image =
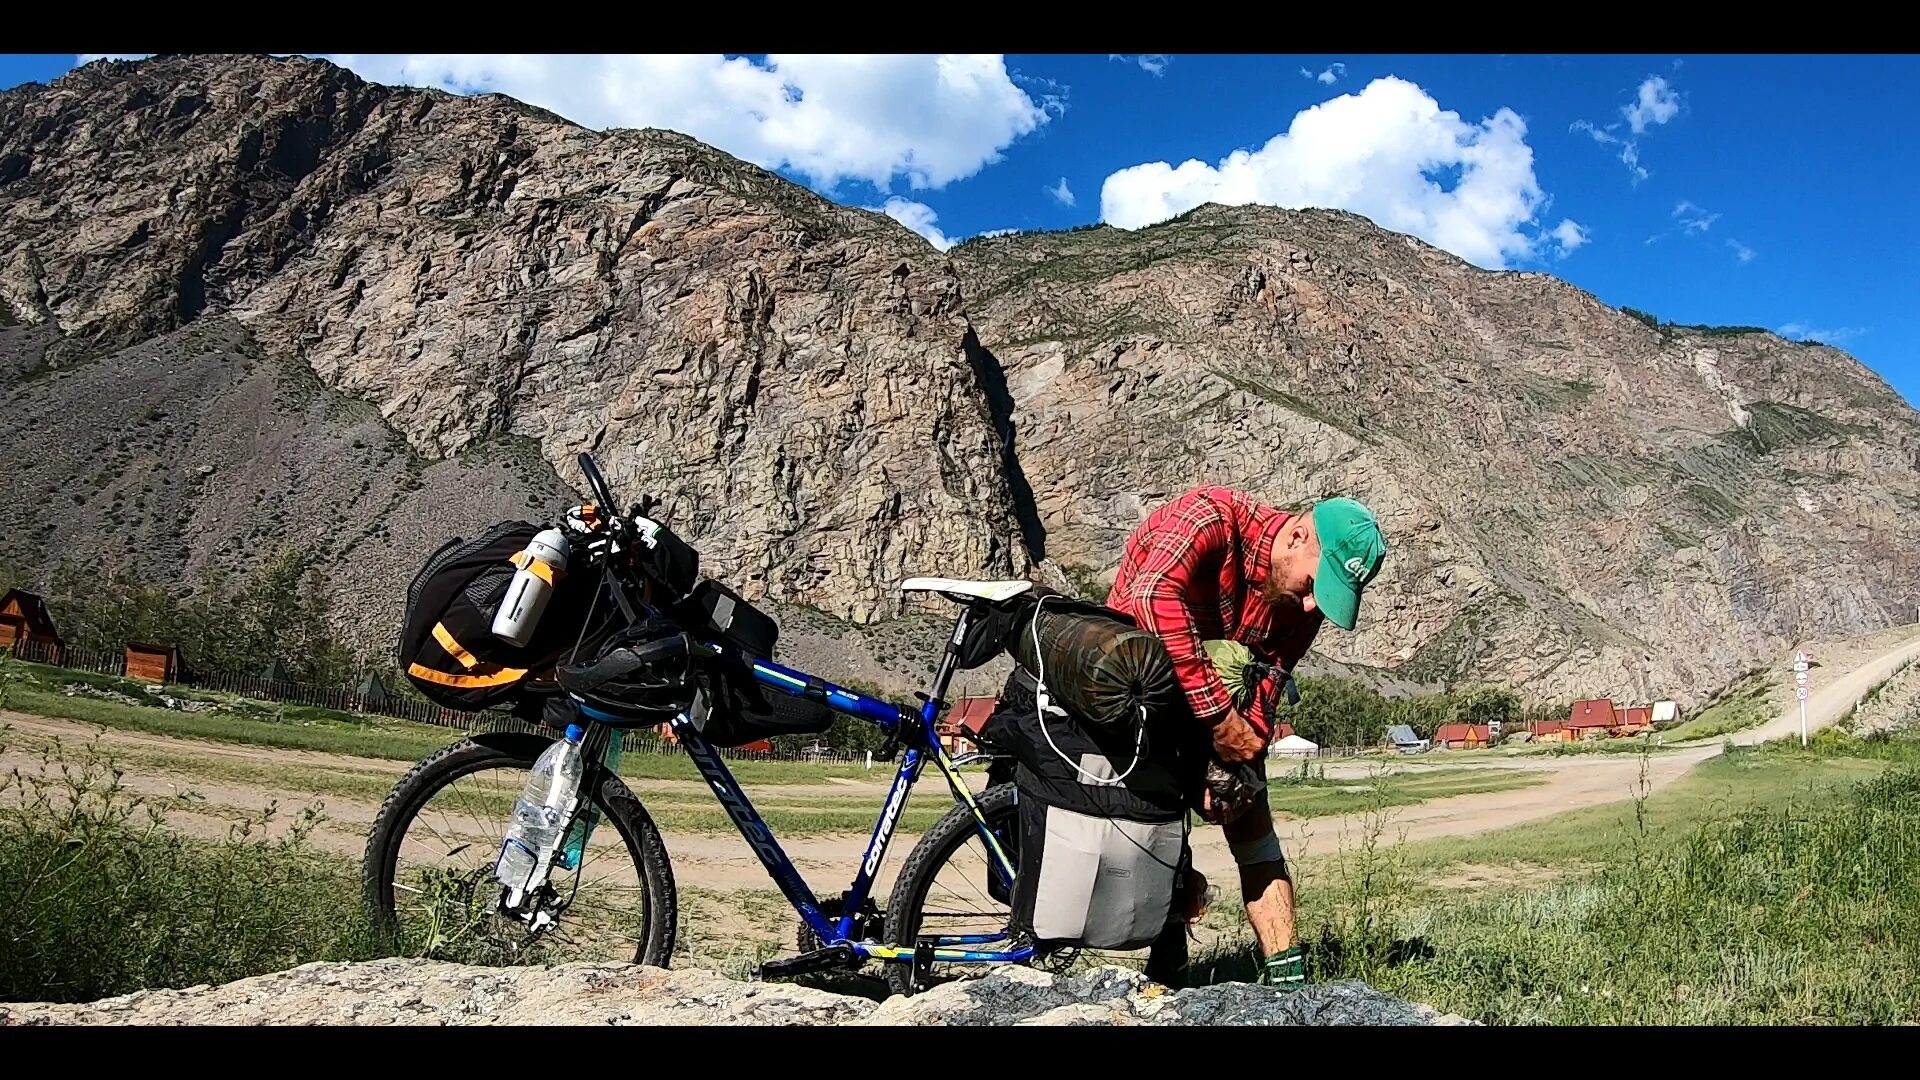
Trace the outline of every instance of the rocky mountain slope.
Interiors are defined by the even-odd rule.
[[[1289,993],[1249,984],[1223,984],[1170,992],[1128,969],[1107,967],[1070,979],[1020,967],[881,1003],[800,985],[740,983],[708,971],[646,968],[629,965],[567,964],[552,968],[483,968],[409,960],[386,960],[357,964],[319,963],[214,987],[138,992],[85,1005],[0,1004],[0,1027],[38,1025],[527,1025],[924,1026],[1463,1025],[1469,1021],[1379,993],[1359,982],[1320,984]]]
[[[1019,468],[1029,540],[1052,561],[1110,576],[1130,525],[1157,501],[1197,480],[1244,486],[1284,505],[1341,493],[1364,499],[1380,513],[1393,550],[1355,635],[1323,632],[1316,648],[1335,659],[1396,666],[1415,677],[1446,679],[1487,674],[1551,698],[1599,692],[1681,699],[1797,639],[1878,628],[1911,613],[1920,573],[1920,416],[1866,368],[1834,349],[1790,343],[1767,333],[1714,333],[1655,327],[1544,274],[1490,273],[1344,212],[1208,208],[1134,234],[1111,229],[973,241],[954,252],[966,291],[976,365],[989,372]]]
[[[1282,505],[1340,492],[1372,501],[1394,548],[1357,634],[1323,633],[1320,662],[1426,681],[1488,677],[1544,698],[1601,693],[1691,700],[1798,638],[1872,631],[1912,611],[1920,572],[1920,415],[1844,353],[1770,336],[1656,328],[1543,274],[1491,274],[1347,213],[1211,207],[1134,234],[1108,228],[973,241],[943,257],[884,216],[845,208],[685,137],[662,131],[591,132],[513,100],[377,87],[318,60],[193,55],[97,65],[0,95],[0,447],[0,555],[41,571],[69,549],[144,562],[151,573],[243,564],[279,542],[300,542],[333,559],[337,608],[363,648],[388,645],[406,578],[446,534],[567,501],[575,453],[592,448],[623,492],[654,492],[715,573],[785,615],[796,662],[900,687],[920,675],[940,624],[903,606],[894,585],[912,573],[1040,577],[1098,592],[1130,528],[1158,501],[1198,482],[1238,483]]]

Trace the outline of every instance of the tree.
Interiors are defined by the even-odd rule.
[[[1450,691],[1457,704],[1454,713],[1458,722],[1481,725],[1499,722],[1504,730],[1510,730],[1521,715],[1519,695],[1512,690],[1486,685],[1476,685]]]
[[[55,570],[48,600],[68,642],[83,649],[117,651],[129,640],[179,645],[189,662],[205,671],[253,674],[266,670],[277,658],[295,680],[330,685],[355,680],[362,664],[334,634],[329,624],[330,609],[308,553],[288,548],[272,557],[237,589],[221,571],[208,569],[193,589],[176,596],[127,565],[103,571],[67,560]]]

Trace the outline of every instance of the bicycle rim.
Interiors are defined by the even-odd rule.
[[[651,903],[638,844],[621,815],[611,812],[597,784],[590,798],[598,820],[575,869],[555,868],[548,884],[554,923],[536,931],[517,918],[497,913],[499,887],[491,873],[530,763],[499,754],[456,763],[428,778],[413,792],[384,851],[383,913],[398,949],[404,953],[457,962],[491,965],[580,961],[637,962],[644,951]]]

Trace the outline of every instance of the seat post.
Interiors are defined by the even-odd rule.
[[[970,604],[963,607],[954,624],[954,630],[947,643],[937,667],[929,692],[929,703],[936,713],[945,703],[945,695],[956,667],[959,649],[974,618],[976,605]]]

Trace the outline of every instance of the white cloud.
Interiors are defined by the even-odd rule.
[[[1550,235],[1557,244],[1559,257],[1564,258],[1591,239],[1589,230],[1570,219],[1563,219]]]
[[[1570,130],[1585,131],[1598,143],[1619,146],[1618,157],[1628,168],[1632,183],[1636,185],[1649,177],[1650,173],[1640,165],[1637,144],[1631,140],[1625,140],[1610,133],[1618,124],[1610,125],[1608,129],[1602,129],[1585,120],[1578,120],[1570,125]]]
[[[1776,332],[1781,336],[1795,340],[1809,340],[1829,344],[1836,344],[1866,333],[1866,328],[1854,327],[1841,327],[1829,329],[1820,329],[1801,322],[1790,322],[1778,328]]]
[[[1680,221],[1686,232],[1690,235],[1707,231],[1722,215],[1718,213],[1711,213],[1687,200],[1681,200],[1674,209],[1671,216]]]
[[[1751,261],[1758,256],[1756,251],[1735,239],[1729,239],[1726,244],[1733,249],[1738,260],[1743,264]]]
[[[1331,85],[1346,74],[1346,64],[1339,62],[1334,62],[1327,68],[1316,74],[1305,68],[1299,69],[1302,76],[1311,80],[1315,80],[1324,85]]]
[[[1065,205],[1070,207],[1076,205],[1076,198],[1068,185],[1067,177],[1062,176],[1057,185],[1048,186],[1045,190],[1057,200]]]
[[[1619,109],[1634,136],[1645,134],[1649,127],[1666,123],[1678,113],[1681,103],[1679,94],[1671,88],[1662,76],[1649,76],[1639,86],[1634,100]],[[1618,157],[1628,169],[1631,183],[1635,186],[1652,175],[1641,163],[1637,140],[1614,134],[1620,125],[1617,121],[1602,128],[1582,118],[1570,125],[1572,130],[1587,132],[1597,143],[1619,146]]]
[[[1651,245],[1666,237],[1666,232],[1661,233],[1648,236],[1642,245]]]
[[[772,55],[764,64],[720,55],[508,54],[348,54],[328,58],[375,82],[440,88],[457,93],[498,91],[592,128],[655,127],[674,129],[765,168],[787,168],[826,188],[844,179],[865,180],[886,191],[900,177],[913,189],[936,188],[970,176],[999,159],[1002,149],[1041,126],[1064,106],[1045,94],[1039,103],[1011,77],[999,55]]]
[[[1135,64],[1145,71],[1157,77],[1161,76],[1170,62],[1170,56],[1166,54],[1108,54],[1109,60]]]
[[[1384,228],[1409,233],[1484,267],[1501,268],[1511,259],[1531,257],[1542,240],[1522,230],[1533,221],[1543,197],[1534,173],[1524,120],[1506,107],[1478,124],[1467,123],[1411,82],[1390,76],[1296,114],[1287,130],[1255,151],[1237,150],[1215,165],[1190,159],[1176,167],[1163,160],[1136,165],[1108,175],[1101,190],[1102,220],[1127,230],[1163,221],[1209,201],[1229,205],[1256,203],[1292,208],[1312,206],[1344,209],[1365,215]],[[1450,191],[1432,178],[1435,173],[1455,177]]]
[[[936,225],[938,215],[932,208],[922,203],[896,196],[888,198],[883,206],[866,208],[884,213],[925,239],[937,250],[944,252],[953,247],[956,241],[946,236]]]
[[[1621,112],[1627,119],[1634,135],[1643,134],[1649,126],[1668,123],[1680,110],[1680,96],[1669,87],[1664,77],[1650,75],[1638,87],[1636,100],[1621,108]]]

